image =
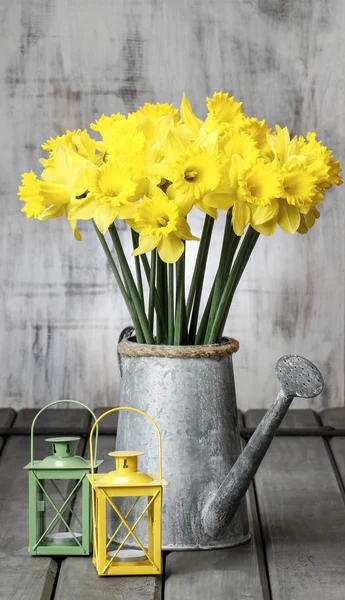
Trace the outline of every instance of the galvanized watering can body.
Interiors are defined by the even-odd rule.
[[[148,348],[131,341],[125,336],[119,347],[120,366],[122,378],[121,405],[134,407],[148,413],[157,423],[161,431],[163,443],[163,474],[169,483],[163,501],[163,550],[173,550],[223,548],[243,543],[250,538],[247,510],[244,495],[278,426],[296,393],[288,394],[281,392],[268,414],[261,433],[254,434],[252,448],[248,443],[246,455],[242,454],[238,423],[236,397],[231,353],[207,356],[204,347],[200,357],[196,348],[190,352],[191,356],[169,356],[169,346],[162,347],[162,356],[148,355]],[[122,412],[119,418],[116,448],[145,451],[138,468],[147,472],[153,471],[157,462],[153,427],[135,418],[128,419],[128,413]],[[143,348],[143,355],[132,355],[131,348]],[[138,528],[138,537],[145,541],[145,531]],[[164,347],[168,355],[164,356]]]

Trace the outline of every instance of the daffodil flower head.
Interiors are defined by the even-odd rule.
[[[253,118],[245,117],[241,123],[240,128],[251,136],[257,144],[257,148],[264,154],[268,156],[272,156],[273,154],[271,147],[269,146],[267,136],[272,133],[271,129],[267,126],[265,120],[258,121],[260,120]]]
[[[321,141],[316,140],[316,132],[309,132],[306,137],[306,139],[301,136],[298,140],[298,145],[299,153],[308,157],[309,164],[317,160],[321,161],[324,165],[326,171],[321,172],[317,175],[318,179],[318,186],[324,190],[329,188],[333,185],[340,185],[344,182],[339,174],[341,170],[339,161],[335,161],[332,151],[323,145]]]
[[[139,202],[133,217],[129,222],[130,226],[139,233],[139,244],[133,253],[134,256],[148,252],[156,248],[161,259],[167,263],[173,263],[177,261],[183,253],[184,249],[184,244],[182,240],[195,240],[199,239],[192,235],[188,224],[185,217],[180,215],[178,205],[174,200],[170,200],[163,191],[157,188],[157,195],[151,198],[145,197]]]
[[[281,175],[282,189],[281,197],[285,198],[288,204],[297,206],[312,203],[318,191],[316,186],[317,182],[317,179],[308,167],[307,162],[298,157],[294,157],[284,164],[280,172]]]
[[[204,147],[191,147],[188,151],[180,155],[172,166],[172,172],[170,178],[179,192],[197,200],[201,199],[206,193],[213,190],[218,186],[220,179],[221,166],[218,156],[209,152]]]
[[[20,210],[26,214],[27,218],[37,218],[41,215],[45,208],[45,204],[44,197],[41,192],[40,183],[33,171],[28,172],[30,173],[22,173],[22,186],[19,186],[18,191],[18,195],[21,201],[25,202],[25,206]]]
[[[244,163],[238,174],[238,196],[241,200],[251,204],[255,204],[263,207],[270,204],[270,200],[280,195],[281,191],[281,187],[278,170],[273,163],[267,163],[262,159],[258,159],[250,163]]]
[[[316,219],[320,218],[320,212],[315,208],[317,207],[311,207],[307,213],[305,214],[301,214],[299,227],[296,231],[301,234],[305,234],[308,233],[309,229],[312,228],[315,223]]]
[[[108,147],[109,159],[117,159],[123,156],[128,156],[142,152],[146,142],[144,133],[140,130],[137,116],[132,113],[131,118],[118,121],[114,123],[111,134],[108,141]]]
[[[239,103],[235,101],[234,97],[229,97],[229,93],[215,92],[212,98],[207,98],[207,107],[211,116],[218,122],[225,122],[233,124],[238,124],[243,120],[244,116],[242,109],[242,102]]]
[[[165,199],[161,195],[150,198],[148,197],[144,197],[137,206],[136,211],[134,214],[134,221],[137,228],[148,236],[153,235],[157,237],[168,236],[171,232],[176,231],[176,227],[179,217],[178,206],[173,200],[169,200],[165,195]]]
[[[246,162],[255,162],[256,159],[259,158],[259,150],[256,142],[253,137],[244,131],[239,130],[235,130],[228,134],[227,138],[224,142],[224,148],[225,156],[230,160],[234,154],[239,155]]]
[[[118,114],[113,114],[109,116],[103,115],[94,123],[90,123],[90,128],[95,131],[99,132],[103,140],[106,147],[107,147],[112,137],[113,129],[115,123],[125,120],[126,117],[120,113],[116,113]]]
[[[51,138],[41,145],[42,149],[49,152],[53,151],[57,146],[62,144],[72,151],[75,151],[75,145],[73,141],[73,136],[78,135],[82,133],[80,129],[72,131],[67,130],[62,136],[58,136],[55,138]]]
[[[159,103],[153,104],[149,103],[145,103],[137,112],[146,116],[151,122],[156,123],[162,118],[167,116],[171,116],[175,125],[179,120],[178,110],[172,104],[164,103]]]
[[[114,208],[122,205],[133,199],[137,185],[132,179],[132,170],[113,161],[109,160],[100,167],[94,170],[89,182],[89,190],[100,203],[108,204]]]

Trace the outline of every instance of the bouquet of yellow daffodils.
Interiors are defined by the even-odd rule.
[[[241,103],[221,92],[207,99],[208,114],[203,122],[194,114],[187,98],[183,96],[179,111],[171,104],[146,104],[135,113],[104,115],[90,126],[102,139],[94,140],[86,130],[67,131],[64,135],[49,139],[42,147],[50,156],[41,160],[44,169],[39,180],[32,171],[23,174],[18,194],[25,204],[22,210],[28,217],[43,220],[65,216],[77,240],[82,240],[77,228],[77,220],[91,220],[132,318],[138,342],[176,345],[216,343],[220,341],[235,291],[259,235],[273,235],[277,225],[287,233],[307,233],[319,217],[318,205],[323,202],[325,191],[333,185],[341,185],[340,166],[329,149],[316,139],[316,133],[290,139],[289,129],[277,126],[274,132],[262,121],[245,116]],[[226,212],[222,249],[213,284],[203,314],[199,316],[205,270],[213,227],[219,210]],[[185,291],[185,247],[188,240],[200,241],[188,297]],[[115,225],[117,219],[125,220],[132,235],[135,272],[131,270]],[[191,233],[188,218],[193,209],[206,213],[200,240]],[[149,298],[144,297],[143,276],[149,284]],[[104,237],[108,231],[113,244],[113,252]]]

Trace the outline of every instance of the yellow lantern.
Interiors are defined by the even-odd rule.
[[[167,485],[162,475],[162,445],[161,436],[158,426],[152,418],[141,410],[128,407],[117,407],[106,412],[95,421],[90,433],[90,461],[93,466],[93,455],[92,440],[94,431],[101,419],[114,412],[124,410],[135,412],[145,417],[152,423],[156,430],[158,438],[159,474],[150,474],[138,471],[138,456],[145,454],[139,451],[116,451],[108,454],[115,457],[116,465],[116,470],[103,474],[95,473],[93,467],[88,478],[92,487],[92,502],[94,535],[93,560],[99,576],[114,575],[128,575],[149,574],[156,575],[162,573],[162,498],[163,486]],[[107,504],[116,514],[120,523],[108,541],[107,536]],[[142,519],[147,519],[147,548],[142,544],[135,531],[138,524]],[[133,524],[129,524],[129,518],[138,501],[144,497],[147,503]],[[110,546],[123,526],[128,531],[115,551],[110,551]],[[123,515],[116,503],[118,499],[130,498],[131,504],[129,510]],[[140,551],[129,550],[124,547],[131,537]]]

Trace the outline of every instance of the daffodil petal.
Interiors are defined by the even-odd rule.
[[[191,232],[190,227],[185,218],[181,217],[178,221],[176,225],[176,228],[175,235],[184,240],[194,240],[199,241],[199,238],[195,237]]]
[[[144,254],[151,251],[158,246],[159,242],[160,242],[160,238],[156,236],[148,236],[140,233],[138,246],[131,255],[136,256],[141,254]]]
[[[180,258],[183,253],[184,249],[184,245],[181,239],[172,233],[169,236],[162,238],[158,245],[158,252],[160,257],[163,262],[170,263],[175,263]]]
[[[99,207],[99,203],[91,194],[90,196],[74,204],[69,211],[69,215],[73,218],[84,220],[92,219],[95,211]]]
[[[273,234],[275,232],[276,228],[276,219],[274,218],[270,220],[258,225],[251,221],[251,226],[258,232],[264,235],[269,236]]]
[[[237,198],[236,194],[233,189],[229,189],[227,193],[221,192],[211,192],[205,195],[203,200],[205,204],[211,207],[224,210],[228,210],[234,203]]]
[[[74,237],[77,241],[81,241],[82,239],[82,237],[80,233],[76,228],[77,220],[75,219],[69,219],[69,223],[71,228],[74,235]]]
[[[134,230],[135,232],[140,233],[140,228],[138,228],[135,222],[135,220],[130,218],[131,219],[126,219],[126,221],[130,228]]]
[[[245,228],[250,221],[251,213],[249,206],[245,202],[239,201],[235,201],[233,209],[233,229],[236,235],[242,236]]]
[[[117,210],[117,218],[120,219],[128,219],[132,218],[136,209],[137,208],[135,204],[131,203],[126,203],[126,204],[119,206]]]
[[[71,200],[71,192],[68,186],[60,184],[50,183],[42,181],[40,187],[41,194],[44,196],[44,200],[46,204],[68,204]]]
[[[100,232],[103,234],[107,231],[110,225],[114,220],[117,216],[118,209],[110,206],[110,205],[105,204],[97,207],[94,213],[93,218]]]
[[[197,146],[206,148],[207,151],[212,154],[217,153],[218,149],[218,131],[216,130],[211,133],[203,136],[199,138],[196,143],[196,147]]]
[[[203,200],[199,200],[194,203],[194,205],[203,212],[204,212],[216,220],[218,219],[218,214],[217,209],[214,208],[209,206],[202,201]]]
[[[297,230],[300,224],[300,220],[301,216],[296,206],[290,205],[283,201],[280,205],[277,221],[282,230],[283,230],[287,233],[294,234]]]
[[[63,205],[54,205],[47,207],[37,218],[40,220],[46,220],[52,218],[58,218],[62,216],[64,214],[65,210],[65,206]]]
[[[193,132],[198,132],[203,122],[194,114],[190,103],[184,93],[183,95],[180,107],[180,112],[182,119],[184,123],[187,127],[189,129]]]
[[[193,199],[184,194],[182,194],[176,190],[175,186],[172,184],[166,189],[166,194],[169,199],[174,201],[178,207],[178,211],[180,216],[185,217],[191,210],[193,206]]]
[[[266,222],[276,217],[279,211],[279,202],[276,198],[271,201],[271,204],[264,207],[258,206],[253,213],[252,222],[257,225],[261,225]]]
[[[171,129],[167,134],[164,146],[164,153],[167,160],[172,162],[176,160],[180,155],[188,151],[190,143],[187,137],[183,135],[178,134],[176,131]]]

